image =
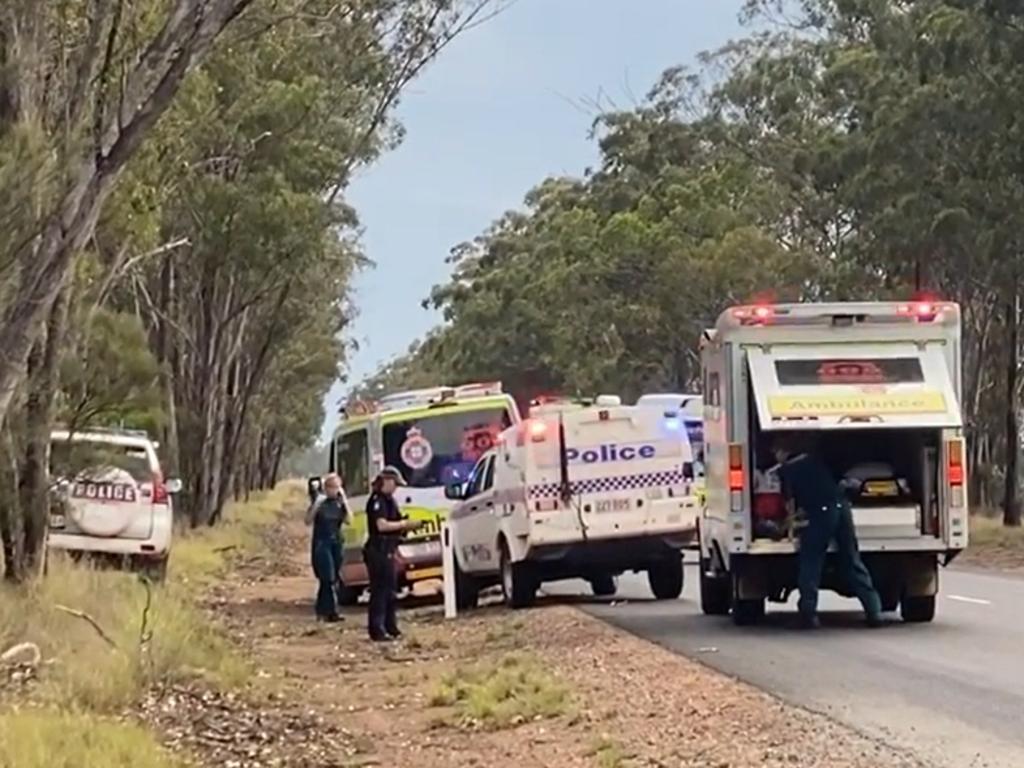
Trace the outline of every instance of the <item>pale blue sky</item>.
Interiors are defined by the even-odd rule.
[[[642,98],[664,69],[679,64],[694,64],[697,53],[717,47],[742,33],[737,14],[744,0],[518,0],[500,16],[455,41],[407,92],[397,114],[407,132],[403,145],[360,174],[348,195],[363,223],[365,252],[378,266],[358,276],[353,293],[360,313],[352,331],[361,348],[351,361],[352,381],[364,377],[439,322],[439,318],[419,305],[434,284],[444,281],[450,270],[444,261],[452,246],[477,235],[506,210],[519,206],[526,192],[548,175],[578,175],[597,160],[597,149],[587,136],[595,113],[590,105],[600,98],[602,105],[627,108]],[[337,385],[329,396],[327,429],[333,428],[335,405],[345,390]]]

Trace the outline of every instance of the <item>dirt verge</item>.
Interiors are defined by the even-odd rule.
[[[208,606],[245,648],[257,671],[255,683],[244,696],[223,696],[188,688],[154,694],[145,708],[145,718],[162,731],[172,748],[193,753],[206,765],[225,767],[416,766],[420,768],[482,766],[623,768],[637,766],[884,768],[919,764],[825,719],[784,705],[762,693],[597,621],[565,605],[514,613],[489,607],[447,623],[436,606],[407,607],[402,616],[407,638],[392,646],[375,646],[366,641],[362,612],[350,613],[341,627],[313,623],[311,600],[314,585],[308,573],[306,531],[292,522],[274,528],[273,555],[243,562],[230,581],[216,588]]]

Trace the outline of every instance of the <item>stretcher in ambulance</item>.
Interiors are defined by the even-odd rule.
[[[587,579],[596,595],[614,595],[617,575],[627,571],[645,572],[656,599],[675,599],[683,587],[682,549],[694,538],[699,510],[695,494],[693,457],[683,420],[678,412],[623,405],[601,398],[594,405],[554,404],[531,409],[529,420],[502,433],[498,445],[477,464],[469,483],[449,490],[459,501],[451,515],[456,557],[457,595],[460,608],[475,604],[480,588],[499,582],[506,600],[513,608],[530,604],[542,582],[576,578]]]
[[[701,520],[702,598],[706,613],[731,613],[741,624],[761,617],[765,599],[784,601],[795,586],[798,539],[790,517],[778,531],[778,504],[765,497],[757,471],[771,464],[771,446],[779,435],[789,434],[825,461],[850,502],[862,554],[888,610],[900,609],[906,621],[929,621],[933,618],[940,556],[947,563],[967,545],[967,513],[960,394],[960,315],[955,304],[869,303],[737,308],[724,313],[701,347],[705,382],[705,447],[707,459],[707,505]],[[829,580],[833,569],[829,562],[822,586],[844,593],[844,585]]]

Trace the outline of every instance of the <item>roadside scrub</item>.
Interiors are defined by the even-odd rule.
[[[451,708],[457,725],[464,727],[481,727],[487,729],[499,729],[512,727],[531,721],[556,717],[566,714],[573,703],[568,688],[559,681],[534,657],[519,653],[509,653],[496,660],[485,661],[457,669],[442,678],[431,699],[432,706]]]
[[[970,517],[969,543],[966,551],[957,562],[984,567],[1000,569],[1013,569],[1024,568],[1024,528],[1008,528],[1003,525],[1001,516],[979,512]]]
[[[21,685],[11,685],[13,664],[0,664],[0,764],[6,768],[34,768],[38,765],[122,765],[114,758],[123,752],[126,766],[170,766],[159,750],[151,763],[138,763],[147,734],[136,727],[102,719],[129,710],[150,687],[200,680],[219,689],[243,686],[250,678],[250,667],[200,607],[201,588],[229,565],[233,557],[260,551],[263,530],[273,523],[282,508],[302,503],[302,488],[287,485],[230,507],[221,526],[194,532],[176,539],[167,583],[154,585],[135,574],[94,568],[54,556],[45,579],[26,587],[0,586],[0,653],[21,643],[37,646],[41,663],[17,670]],[[81,749],[95,749],[104,759],[84,760]],[[88,733],[88,739],[53,735]]]

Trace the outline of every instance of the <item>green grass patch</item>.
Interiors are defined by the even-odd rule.
[[[596,768],[622,768],[625,766],[628,756],[622,746],[609,737],[605,736],[596,742],[594,746],[588,754],[589,757],[593,758]]]
[[[457,670],[441,679],[431,699],[432,706],[453,708],[459,724],[465,726],[478,726],[490,729],[510,728],[529,721],[560,716],[570,709],[572,702],[570,691],[534,658],[523,654],[513,653],[494,661],[480,663]]]
[[[272,523],[283,506],[302,503],[302,489],[291,484],[229,509],[221,526],[196,532],[175,541],[168,583],[148,589],[138,576],[130,573],[96,569],[55,556],[45,579],[24,587],[0,586],[0,652],[21,642],[36,643],[45,662],[32,695],[39,703],[60,709],[105,714],[114,713],[133,703],[150,685],[202,678],[222,689],[244,685],[251,677],[249,666],[198,605],[198,585],[225,569],[233,552],[249,553],[263,545],[260,530]],[[69,614],[62,607],[84,613],[103,630],[106,640],[88,620]]]
[[[164,751],[150,734],[137,725],[117,722],[82,713],[65,713],[49,710],[27,710],[14,713],[0,714],[0,766],[7,768],[80,768],[84,766],[102,766],[106,768],[182,768],[183,764]]]

